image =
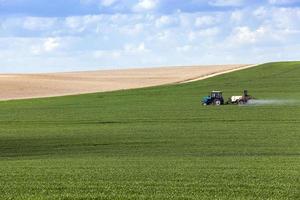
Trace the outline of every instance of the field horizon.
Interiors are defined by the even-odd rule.
[[[270,63],[193,82],[173,85],[166,85],[136,89],[69,96],[22,100],[0,101],[0,193],[2,199],[131,199],[244,199],[290,200],[299,198],[300,172],[300,61]],[[244,89],[248,89],[249,93],[258,100],[270,101],[267,103],[251,106],[226,105],[222,106],[202,106],[200,100],[212,90],[222,90],[226,99],[232,95],[241,95]]]

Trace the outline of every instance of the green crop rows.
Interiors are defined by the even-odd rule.
[[[287,62],[285,63],[272,63],[192,83],[104,93],[53,98],[0,102],[0,199],[163,199],[268,199],[272,200],[299,199],[300,177],[300,62]],[[212,90],[222,90],[226,98],[232,95],[241,95],[244,88],[248,89],[250,94],[258,99],[289,100],[291,102],[274,105],[250,106],[227,105],[218,107],[210,106],[201,106],[200,99]]]

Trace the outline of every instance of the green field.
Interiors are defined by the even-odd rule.
[[[272,63],[192,83],[113,92],[53,98],[0,102],[0,199],[163,199],[268,199],[272,200],[299,199],[300,177],[300,62],[286,62],[284,63]],[[259,106],[201,106],[200,101],[211,90],[223,90],[226,99],[229,95],[240,95],[244,89],[248,89],[250,94],[259,99],[276,99],[289,100],[291,103]]]

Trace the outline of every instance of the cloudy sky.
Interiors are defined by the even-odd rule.
[[[84,70],[151,66],[240,63],[257,63],[281,60],[300,60],[300,0],[174,0],[50,0],[0,0],[0,72],[34,72]]]

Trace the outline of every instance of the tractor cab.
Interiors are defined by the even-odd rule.
[[[224,100],[222,94],[222,92],[220,91],[212,91],[210,95],[203,98],[202,100],[202,104],[205,105],[220,105],[224,104]]]
[[[220,91],[212,91],[210,96],[213,98],[222,98],[222,92]]]

